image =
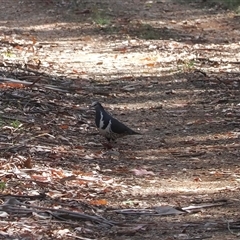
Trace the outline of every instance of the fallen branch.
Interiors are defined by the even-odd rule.
[[[238,236],[240,236],[240,233],[234,233],[230,228],[230,223],[231,222],[227,221],[227,228],[229,232],[233,235]]]
[[[63,92],[70,92],[66,89],[60,88],[53,85],[47,85],[36,83],[41,79],[38,79],[33,82],[24,81],[16,79],[8,78],[4,78],[0,77],[0,82],[7,83],[13,83],[20,84],[26,87],[31,87],[35,86],[47,89],[52,90]]]
[[[16,213],[18,216],[24,214],[24,215],[32,213],[36,213],[40,215],[46,215],[46,212],[47,213],[53,217],[58,219],[61,220],[71,219],[72,220],[83,220],[95,222],[95,223],[108,225],[110,227],[119,223],[112,221],[111,221],[99,216],[94,216],[86,214],[70,211],[66,210],[58,209],[43,207],[27,204],[22,203],[15,198],[9,198],[4,204],[0,205],[0,210],[1,210],[8,213],[8,214],[12,214]],[[39,211],[39,210],[43,210],[44,211]]]
[[[219,203],[205,204],[193,206],[191,206],[180,208],[174,208],[170,206],[162,206],[156,207],[149,209],[124,209],[114,210],[112,211],[118,213],[122,214],[141,215],[159,216],[174,215],[182,214],[186,213],[190,213],[198,211],[200,211],[200,209],[212,207],[221,206],[226,204],[226,202],[217,202]]]

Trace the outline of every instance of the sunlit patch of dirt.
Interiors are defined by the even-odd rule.
[[[239,223],[239,205],[240,153],[239,138],[240,98],[239,65],[240,35],[237,28],[239,19],[233,12],[214,6],[205,5],[200,1],[192,1],[188,4],[171,1],[79,1],[26,0],[15,3],[4,1],[0,7],[1,34],[0,91],[1,98],[0,173],[1,177],[0,188],[2,196],[1,235],[7,238],[42,239],[167,239],[235,239]],[[88,108],[93,99],[100,101],[109,112],[142,135],[121,138],[110,148],[106,147],[106,141],[97,131],[94,121],[94,112]],[[201,206],[196,211],[164,216],[160,210],[163,205],[180,209],[192,205]],[[137,213],[127,215],[116,211],[132,209]],[[158,211],[154,216],[145,212],[149,210]]]

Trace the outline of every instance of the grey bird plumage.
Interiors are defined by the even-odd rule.
[[[102,135],[110,142],[111,140],[115,141],[118,138],[128,135],[136,135],[141,133],[139,133],[134,131],[113,117],[108,113],[104,110],[103,106],[98,102],[93,102],[91,106],[95,108],[95,122],[98,129],[101,135]]]

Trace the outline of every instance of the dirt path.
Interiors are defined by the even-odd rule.
[[[1,216],[0,239],[166,239],[236,239],[240,221],[239,210],[240,149],[239,142],[240,111],[239,74],[240,42],[239,17],[218,5],[202,3],[198,1],[143,1],[139,0],[119,1],[56,1],[52,0],[36,1],[24,0],[15,4],[5,0],[1,5],[0,18],[1,84],[4,78],[9,78],[1,86],[1,133],[0,137],[1,159],[0,167],[2,200],[9,208],[2,208],[5,215]],[[116,117],[134,129],[142,132],[143,136],[120,139],[114,149],[102,149],[104,140],[95,130],[93,113],[87,106],[94,100],[99,100]],[[65,209],[69,211],[103,217],[114,222],[111,228],[104,222],[80,221],[76,216],[61,214],[57,216],[53,209]],[[5,196],[11,196],[31,208],[36,205],[48,208],[48,214],[39,210],[22,214],[15,202],[9,204]],[[181,209],[190,205],[203,206],[197,209],[178,215],[174,209]],[[9,83],[10,78],[34,83],[26,88],[22,83]],[[122,209],[134,209],[134,213],[115,213]],[[165,216],[163,206],[168,206],[169,215]]]

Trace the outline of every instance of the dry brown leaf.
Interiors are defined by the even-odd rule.
[[[15,46],[13,47],[19,50],[23,50],[23,47],[19,45],[17,45]]]
[[[51,182],[51,178],[49,176],[45,176],[34,174],[32,174],[31,177],[33,179],[40,182]]]
[[[112,50],[117,51],[118,51],[122,53],[125,53],[127,51],[127,47],[118,47],[120,48],[115,48]]]
[[[128,173],[129,171],[130,170],[126,167],[119,167],[115,169],[115,171],[119,172],[122,173],[120,172],[124,173]]]
[[[37,37],[31,36],[32,44],[35,45],[37,41],[36,38]]]
[[[19,83],[13,83],[7,82],[5,83],[1,83],[0,85],[0,89],[3,88],[24,88],[24,85]]]
[[[155,65],[155,63],[147,63],[146,66],[150,67],[154,67]]]
[[[220,178],[218,177],[223,177],[223,173],[218,171],[216,171],[214,175],[215,177]]]
[[[146,57],[144,58],[140,59],[146,61],[150,61],[153,60],[149,57]]]
[[[72,185],[84,185],[89,181],[78,179],[74,179],[76,180],[72,180],[68,181],[67,185],[69,186]]]
[[[69,125],[65,124],[63,124],[59,126],[60,128],[64,130],[69,128]]]
[[[90,204],[95,205],[107,205],[108,203],[106,199],[101,199],[97,200],[92,200],[91,199]]]
[[[196,177],[195,179],[194,177],[194,181],[197,182],[202,182],[202,179],[200,177]]]
[[[76,148],[74,149],[78,149],[81,150],[85,149],[85,147],[78,145],[74,147]]]
[[[66,176],[62,169],[51,169],[51,172],[54,177],[61,178],[66,177]]]
[[[28,157],[24,162],[23,164],[25,168],[27,168],[31,169],[32,167],[32,158],[30,157]]]

